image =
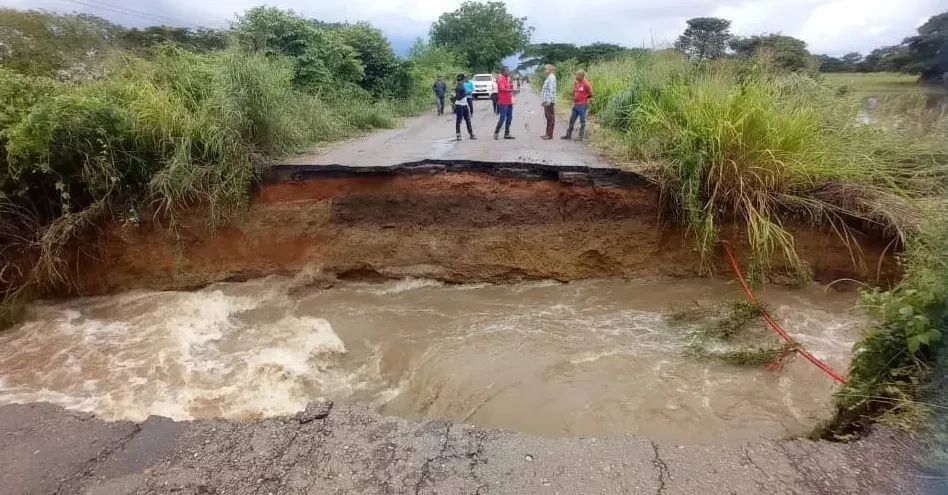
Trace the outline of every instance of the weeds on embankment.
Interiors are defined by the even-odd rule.
[[[750,251],[751,275],[761,277],[769,271],[774,257],[781,257],[802,276],[807,272],[784,222],[791,220],[832,226],[857,249],[849,228],[855,221],[895,236],[905,248],[901,259],[906,275],[894,289],[866,291],[862,300],[877,313],[878,323],[856,347],[849,381],[838,394],[838,417],[826,431],[842,434],[863,428],[881,415],[915,407],[930,383],[930,368],[944,342],[948,293],[948,233],[943,222],[929,221],[942,215],[948,174],[948,122],[943,114],[916,119],[910,111],[898,116],[888,112],[870,120],[859,118],[864,102],[806,74],[775,71],[766,59],[722,61],[695,65],[669,50],[588,67],[597,102],[591,107],[601,126],[597,139],[607,153],[650,177],[662,190],[668,210],[693,231],[699,250],[707,261],[714,254],[722,224],[735,221],[745,226],[743,237]]]
[[[834,420],[822,428],[822,433],[844,438],[869,426],[876,417],[896,424],[927,414],[927,406],[921,401],[931,389],[933,373],[940,358],[944,369],[946,334],[948,330],[948,222],[943,217],[911,239],[902,256],[906,274],[898,285],[888,290],[873,289],[862,294],[863,303],[878,321],[855,347],[849,380],[837,394],[837,414]]]
[[[299,56],[275,50],[253,49],[235,42],[230,48],[200,53],[170,44],[133,50],[111,45],[108,59],[93,77],[69,81],[54,79],[48,72],[30,73],[0,64],[0,186],[0,323],[14,321],[22,302],[28,295],[71,286],[76,250],[88,247],[79,239],[108,217],[137,220],[144,215],[173,228],[182,209],[194,206],[207,208],[209,227],[219,225],[248,208],[253,178],[277,157],[319,143],[338,140],[365,130],[397,126],[399,116],[414,114],[430,105],[428,78],[435,67],[419,67],[391,56],[390,74],[372,73],[404,94],[373,93],[351,80],[327,82],[330,92],[312,80],[299,81],[313,66],[309,51]],[[233,29],[267,39],[268,30],[299,28],[282,34],[297,36],[299,46],[314,44],[323,35],[332,37],[335,49],[355,57],[353,49],[293,13],[263,8],[249,13]],[[84,19],[35,13],[39,21],[80,22]],[[332,29],[358,29],[363,36],[382,36],[365,25]],[[448,67],[452,62],[436,52],[429,61]],[[349,64],[363,63],[354,57]]]
[[[931,192],[932,185],[941,183],[948,173],[948,147],[943,140],[892,124],[865,124],[857,121],[858,106],[850,99],[839,97],[807,75],[771,71],[764,62],[741,64],[730,62],[706,66],[691,66],[669,53],[653,59],[641,56],[624,64],[626,89],[616,92],[614,81],[622,71],[622,62],[604,63],[605,81],[596,79],[598,66],[591,69],[595,85],[607,88],[596,95],[605,98],[599,119],[618,142],[613,149],[639,165],[662,189],[672,212],[694,232],[698,247],[705,258],[711,256],[719,239],[719,225],[734,220],[746,226],[744,235],[751,252],[751,275],[767,273],[776,252],[795,270],[805,274],[806,268],[795,251],[793,239],[783,224],[789,217],[836,226],[846,239],[847,225],[855,218],[902,237],[918,228],[920,215],[912,200]]]

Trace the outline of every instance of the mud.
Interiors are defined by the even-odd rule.
[[[309,267],[330,278],[387,278],[420,277],[452,282],[507,281],[521,279],[554,279],[564,281],[598,277],[689,276],[698,274],[702,265],[687,231],[661,219],[659,191],[636,174],[610,169],[520,164],[426,161],[389,167],[281,166],[270,170],[257,189],[252,206],[244,217],[217,231],[209,231],[203,214],[186,215],[174,230],[150,223],[139,225],[112,223],[98,237],[94,256],[76,263],[83,294],[107,293],[134,288],[175,289],[201,287],[215,281],[242,280],[265,275],[294,273]],[[896,275],[888,237],[853,226],[857,244],[847,243],[832,229],[816,227],[789,218],[785,221],[794,235],[797,248],[819,281],[847,278],[867,281],[892,280]],[[724,226],[725,237],[738,247],[742,246],[740,227]],[[715,269],[725,273],[726,267],[719,257]],[[781,259],[775,259],[776,273],[781,272]]]
[[[548,439],[439,421],[421,423],[379,416],[357,406],[337,406],[324,418],[303,422],[290,417],[247,422],[216,420],[176,422],[153,416],[143,423],[107,422],[46,404],[0,406],[0,485],[5,493],[28,494],[343,494],[548,494],[552,493],[721,494],[791,493],[795,494],[940,493],[947,487],[915,467],[911,460],[919,444],[893,432],[881,431],[849,445],[823,442],[762,440],[728,448],[666,444],[630,437],[603,439]]]

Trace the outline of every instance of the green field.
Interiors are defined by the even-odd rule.
[[[910,94],[922,94],[926,95],[942,93],[948,93],[943,86],[919,84],[917,75],[897,73],[826,73],[822,75],[827,84],[836,88],[846,87],[857,95],[868,97],[873,96],[878,98]]]

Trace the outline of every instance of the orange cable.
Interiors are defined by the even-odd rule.
[[[828,365],[805,349],[797,342],[790,335],[769,313],[765,308],[761,307],[762,316],[767,323],[786,341],[795,347],[793,349],[836,381],[842,384],[846,384],[846,378],[834,370]],[[723,244],[724,249],[731,267],[749,300],[754,303],[759,305],[757,298],[746,281],[732,252],[727,244]]]

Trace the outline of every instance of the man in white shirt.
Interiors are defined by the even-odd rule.
[[[553,65],[548,64],[544,66],[546,75],[547,75],[541,90],[541,101],[544,108],[544,113],[546,121],[546,132],[541,139],[548,140],[552,139],[554,130],[555,118],[554,108],[556,96],[556,78]]]

